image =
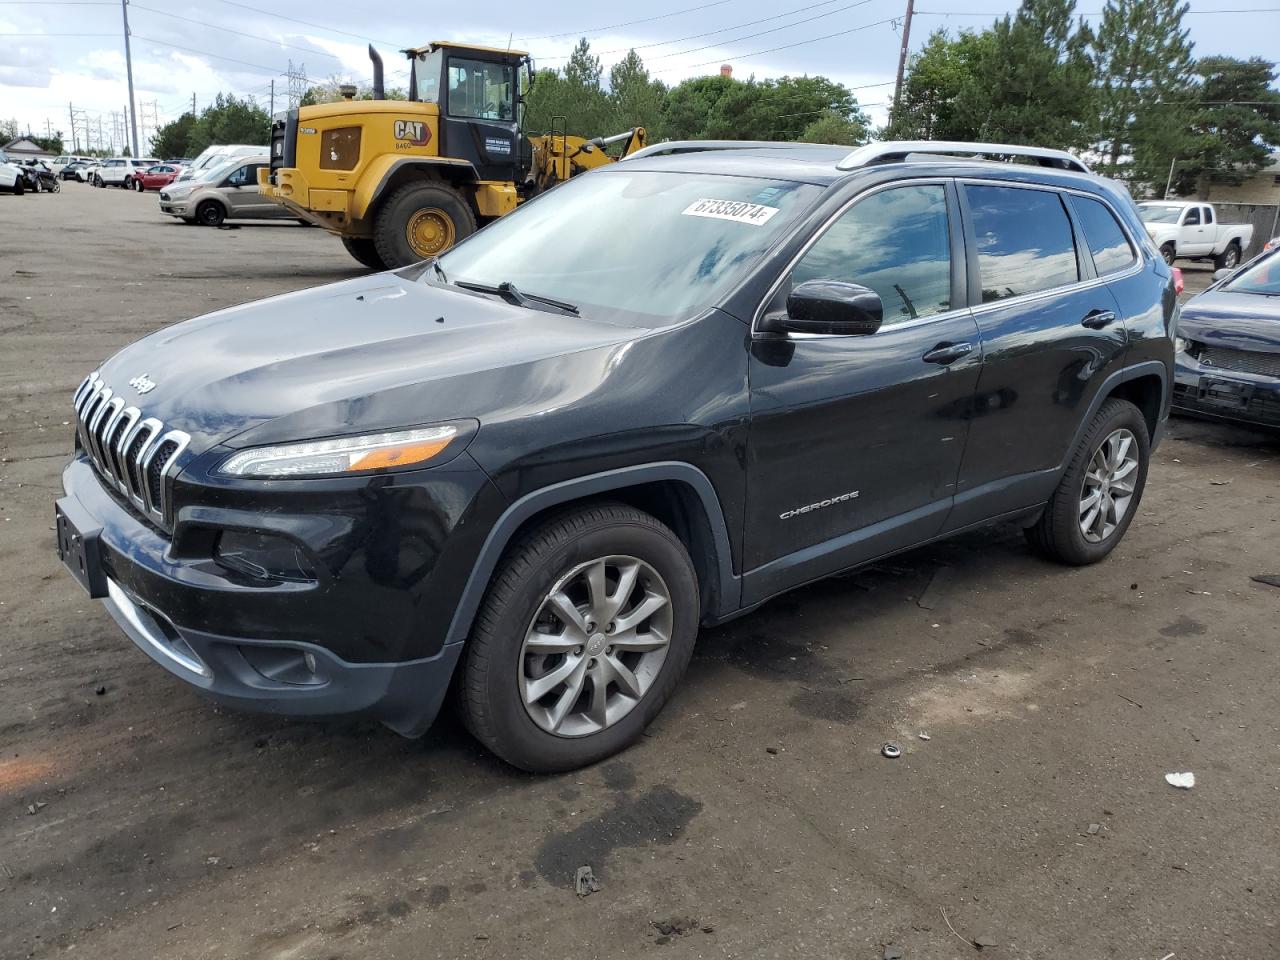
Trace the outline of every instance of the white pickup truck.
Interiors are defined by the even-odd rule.
[[[1226,224],[1219,222],[1214,205],[1191,201],[1146,201],[1138,204],[1140,214],[1149,235],[1167,262],[1172,263],[1175,258],[1202,260],[1212,259],[1217,269],[1236,267],[1252,240],[1253,226],[1248,224]]]

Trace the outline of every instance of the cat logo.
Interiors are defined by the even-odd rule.
[[[409,146],[424,146],[431,140],[431,133],[428,125],[424,122],[408,120],[395,120],[393,129],[395,140],[407,142]]]

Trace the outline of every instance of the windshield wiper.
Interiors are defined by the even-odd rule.
[[[461,288],[500,296],[509,303],[528,308],[535,308],[533,304],[544,304],[555,308],[567,314],[579,315],[578,306],[567,302],[520,291],[514,284],[504,281],[495,286],[486,284],[459,280],[452,284]]]

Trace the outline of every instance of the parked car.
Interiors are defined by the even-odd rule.
[[[61,182],[46,162],[33,158],[26,158],[19,164],[22,168],[27,179],[27,188],[34,192],[59,192],[61,188]]]
[[[138,173],[160,163],[156,158],[136,158],[118,157],[103,161],[93,175],[94,186],[114,186],[133,190],[133,180]]]
[[[157,190],[171,183],[181,171],[181,167],[175,164],[167,163],[157,164],[135,174],[133,180],[133,187],[138,192],[144,192],[148,190]]]
[[[69,179],[64,174],[66,168],[76,163],[92,162],[92,158],[68,155],[62,155],[55,158],[50,164],[53,172],[62,180]]]
[[[0,149],[0,190],[6,190],[21,196],[26,190],[26,179],[25,175],[19,166],[9,161],[4,151]]]
[[[77,181],[91,184],[95,184],[95,178],[100,168],[103,161],[99,160],[94,160],[76,170],[76,177]]]
[[[237,158],[249,158],[268,153],[267,145],[225,144],[209,146],[187,165],[177,179],[182,182],[191,179],[210,169],[218,168]]]
[[[1175,258],[1198,260],[1212,260],[1219,269],[1230,269],[1238,265],[1253,236],[1253,225],[1221,223],[1212,204],[1192,202],[1148,201],[1138,205],[1147,232],[1166,261],[1171,264]]]
[[[1003,145],[887,142],[863,147],[743,148],[635,158],[562,183],[429,262],[227,309],[150,334],[99,365],[73,395],[77,441],[56,509],[59,549],[70,571],[143,651],[171,673],[228,705],[293,715],[368,713],[406,736],[426,731],[452,683],[469,730],[502,758],[527,770],[564,770],[602,759],[635,739],[669,699],[688,663],[699,624],[719,623],[811,581],[995,520],[1021,523],[1036,551],[1071,565],[1101,561],[1134,519],[1169,407],[1176,300],[1170,275],[1125,191],[1065,152]],[[975,160],[975,155],[1024,155],[1027,165]]]
[[[1264,253],[1236,271],[1219,271],[1212,286],[1183,305],[1178,330],[1174,406],[1178,411],[1198,416],[1280,428],[1280,247]]]
[[[89,164],[89,162],[77,160],[63,166],[59,172],[59,176],[62,181],[77,179],[79,171],[86,168]]]
[[[269,163],[268,157],[264,154],[247,161],[243,158],[234,159],[222,166],[206,170],[203,175],[187,181],[176,181],[161,189],[160,210],[187,222],[216,227],[227,219],[290,219],[291,215],[286,208],[261,195],[257,187],[257,171]]]
[[[1263,251],[1269,251],[1273,249],[1280,248],[1280,236],[1277,236],[1270,239],[1264,244]]]

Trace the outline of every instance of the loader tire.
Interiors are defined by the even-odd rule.
[[[342,242],[346,250],[361,264],[375,271],[382,271],[388,269],[378,254],[374,240],[370,238],[356,237],[343,237]]]
[[[399,186],[383,203],[375,219],[373,240],[378,256],[387,269],[394,269],[439,255],[477,230],[475,215],[463,194],[451,186],[441,182],[418,182]]]

